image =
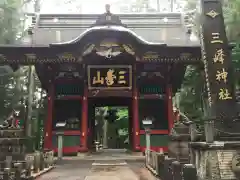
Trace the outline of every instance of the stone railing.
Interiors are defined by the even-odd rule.
[[[200,133],[197,129],[195,123],[189,122],[186,127],[180,126],[174,126],[174,132],[169,136],[176,138],[171,138],[169,144],[169,152],[167,156],[161,153],[150,151],[146,153],[146,166],[151,172],[157,176],[159,176],[161,180],[178,180],[182,179],[186,180],[190,179],[194,180],[198,178],[199,179],[215,180],[226,179],[228,180],[233,179],[240,179],[240,143],[239,139],[240,135],[236,133],[232,133],[222,132],[220,133],[226,133],[225,136],[221,135],[221,138],[224,138],[224,141],[217,141],[213,140],[220,134],[215,134],[218,130],[214,128],[214,121],[210,120],[204,120],[204,133]]]
[[[49,150],[45,150],[42,152],[38,152],[28,153],[26,146],[28,140],[25,136],[24,129],[18,128],[14,128],[8,127],[0,129],[0,180],[17,180],[32,179],[35,175],[40,173],[47,168],[51,168],[49,167],[54,165],[54,155],[53,151]]]
[[[182,164],[174,158],[171,158],[167,156],[162,153],[155,152],[153,151],[148,151],[150,152],[146,152],[146,166],[154,175],[158,177],[162,180],[197,180],[197,171],[194,165],[192,164]]]
[[[195,141],[200,141],[204,138],[201,133],[196,130],[196,125],[189,121],[190,122],[183,122],[175,124],[169,136],[170,139],[168,147],[168,156],[162,153],[151,151],[146,153],[146,166],[153,174],[157,176],[162,180],[193,180],[197,179],[197,173],[196,164],[191,160],[194,159],[191,149],[189,149],[189,143],[192,141],[197,142]]]
[[[190,142],[195,141],[193,142],[200,141],[204,141],[204,137],[202,133],[197,130],[196,124],[193,123],[189,121],[188,122],[184,122],[175,124],[170,134],[169,135],[169,141],[170,139],[168,146],[168,156],[176,159],[182,164],[186,164],[190,162],[190,158],[189,153],[190,153],[189,144]]]

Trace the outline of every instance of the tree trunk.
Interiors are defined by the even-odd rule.
[[[107,148],[108,146],[108,137],[107,134],[108,136],[107,130],[108,132],[108,121],[106,120],[104,120],[103,131],[103,148]]]
[[[170,0],[170,4],[171,2],[170,7],[170,11],[173,12],[174,8],[174,0]]]
[[[29,137],[33,136],[32,135],[32,108],[34,92],[34,67],[32,66],[29,67],[28,80],[28,101],[27,106],[28,104],[27,109],[27,115],[25,127],[26,135]]]
[[[16,84],[15,91],[13,99],[13,106],[12,107],[13,109],[18,108],[19,102],[21,98],[20,96],[21,94],[21,86],[20,77],[17,77],[16,80]],[[21,73],[21,69],[22,71],[21,67],[18,71]]]
[[[160,0],[157,0],[157,12],[160,12]]]

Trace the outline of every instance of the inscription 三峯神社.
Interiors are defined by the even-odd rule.
[[[100,67],[102,68],[90,68],[89,71],[89,75],[90,87],[97,88],[97,87],[102,88],[115,88],[131,88],[131,82],[130,84],[131,79],[130,75],[131,73],[129,68],[118,68],[112,67],[106,68]]]
[[[228,73],[224,67],[225,63],[225,55],[226,57],[224,50],[221,48],[218,49],[216,49],[214,54],[213,61],[214,64],[219,64],[220,66],[220,68],[217,68],[215,78],[218,83],[223,84],[225,84],[221,87],[223,88],[219,88],[218,97],[219,100],[227,100],[232,99],[232,97],[229,90],[225,86],[228,80]],[[212,33],[212,38],[211,43],[213,44],[218,43],[222,44],[223,41],[220,39],[219,34],[220,33]]]
[[[219,100],[228,100],[232,99],[231,91],[229,90],[227,85],[229,77],[228,79],[228,76],[229,74],[226,68],[225,63],[226,52],[224,50],[221,46],[224,42],[221,37],[221,33],[217,32],[213,32],[212,34],[211,32],[211,39],[210,43],[217,46],[218,47],[214,48],[213,63],[215,67],[216,65],[215,79],[218,84],[219,84],[218,93],[217,95]],[[220,13],[217,12],[213,10],[210,10],[206,15],[211,17],[213,19],[217,18]],[[213,14],[213,11],[215,15],[213,16],[210,15]]]

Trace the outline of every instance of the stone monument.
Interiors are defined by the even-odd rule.
[[[194,161],[199,175],[201,179],[207,179],[211,180],[215,179],[219,180],[224,179],[239,179],[240,163],[239,153],[240,151],[240,122],[237,111],[237,105],[235,97],[234,81],[233,76],[233,69],[230,55],[231,53],[231,48],[228,43],[225,30],[221,0],[201,0],[201,21],[200,25],[201,35],[201,40],[202,58],[204,65],[206,80],[210,117],[205,122],[205,132],[206,142],[191,142],[190,146],[195,155],[193,161]]]

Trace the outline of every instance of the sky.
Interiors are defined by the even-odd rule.
[[[111,6],[111,11],[114,13],[120,13],[120,8],[118,8],[122,5],[126,6],[130,4],[135,2],[137,0],[42,0],[43,2],[42,1],[41,13],[53,13],[51,14],[60,13],[71,13],[76,14],[74,13],[89,14],[100,14],[104,12],[104,8],[105,4],[110,4]],[[164,8],[169,6],[168,0],[159,0],[160,2],[160,7]],[[150,0],[150,6],[155,7],[156,7],[157,3],[157,0]]]

